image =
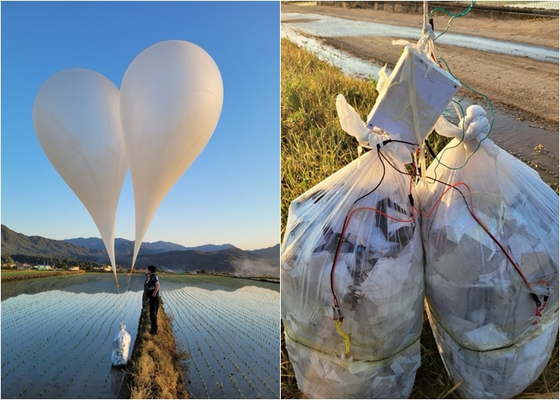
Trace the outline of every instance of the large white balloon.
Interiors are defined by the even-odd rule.
[[[119,92],[116,86],[104,76],[92,70],[75,68],[63,70],[55,74],[45,81],[37,93],[33,108],[33,121],[36,135],[47,157],[61,176],[82,202],[92,217],[103,239],[116,278],[114,246],[114,232],[116,211],[119,198],[128,167],[119,113]]]
[[[223,100],[223,85],[219,69],[209,54],[197,45],[185,41],[171,40],[153,45],[141,52],[132,62],[126,71],[121,85],[120,112],[133,185],[135,202],[135,246],[132,264],[134,266],[139,249],[149,225],[160,203],[171,188],[203,150],[212,135],[220,117]]]

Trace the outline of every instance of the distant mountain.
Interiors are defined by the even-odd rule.
[[[155,265],[159,268],[185,272],[190,271],[198,271],[203,270],[224,273],[237,273],[255,275],[268,275],[279,276],[279,260],[274,260],[268,257],[258,255],[233,247],[223,250],[209,252],[205,252],[197,250],[176,251],[149,255],[143,255],[138,257],[136,263],[138,267],[143,267],[149,265]]]
[[[174,251],[187,250],[188,248],[179,244],[169,242],[159,241],[154,243],[143,242],[139,251],[139,254],[150,254],[161,253],[169,251]],[[64,241],[70,243],[91,248],[92,249],[97,249],[104,250],[105,248],[104,244],[101,238],[92,237],[88,238],[84,238],[80,237],[80,238],[65,239]],[[117,256],[122,255],[132,255],[134,248],[134,241],[121,238],[115,238],[115,251]]]
[[[253,254],[270,258],[274,260],[279,260],[280,258],[280,244],[278,244],[272,247],[261,249],[251,251]]]
[[[77,258],[81,260],[93,261],[97,261],[101,258],[107,258],[107,252],[104,250],[94,249],[60,241],[36,236],[27,236],[13,231],[4,225],[1,225],[1,249],[2,255],[18,255],[39,257],[66,258]]]
[[[213,245],[215,244],[206,244],[208,245],[203,245],[195,247],[188,247],[185,249],[190,250],[196,250],[204,252],[209,252],[225,250],[227,249],[234,248],[235,246],[231,244]]]
[[[199,271],[236,273],[248,275],[262,275],[279,276],[279,244],[269,248],[252,251],[244,251],[229,244],[221,245],[210,245],[199,246],[190,250],[184,246],[162,241],[151,243],[143,243],[136,262],[136,268],[144,268],[151,264],[165,270],[186,271]],[[2,239],[1,243],[3,256],[21,255],[51,258],[75,258],[79,260],[109,263],[108,256],[101,239],[97,238],[78,238],[61,241],[35,236],[28,236],[13,231],[2,224]],[[132,259],[132,251],[134,242],[123,239],[116,239],[116,251],[116,264],[129,269]],[[165,249],[175,249],[170,252]]]

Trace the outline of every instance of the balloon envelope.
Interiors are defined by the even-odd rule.
[[[120,108],[123,131],[130,168],[135,200],[135,247],[132,264],[134,266],[137,254],[148,227],[160,203],[171,188],[198,156],[209,140],[218,122],[223,102],[223,86],[220,72],[213,59],[200,47],[189,42],[178,40],[172,40],[157,43],[144,50],[132,61],[123,78],[120,94]]]
[[[63,70],[55,74],[45,81],[37,93],[33,108],[33,121],[36,134],[41,146],[51,163],[85,206],[96,224],[106,248],[116,277],[114,246],[114,230],[117,205],[128,167],[119,113],[119,92],[116,86],[104,76],[92,70],[75,68]]]

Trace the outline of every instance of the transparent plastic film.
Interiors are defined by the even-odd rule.
[[[113,347],[111,355],[111,361],[113,366],[118,367],[123,367],[127,365],[128,359],[129,351],[131,340],[131,336],[126,330],[126,326],[121,322],[119,331],[113,341]]]
[[[286,344],[299,386],[308,398],[388,398],[392,399],[401,398],[408,398],[414,383],[416,371],[420,365],[420,339],[416,340],[408,347],[388,359],[377,361],[362,361],[352,362],[314,350],[286,337]]]
[[[423,219],[422,233],[425,255],[426,298],[434,331],[440,332],[442,356],[455,382],[464,381],[463,393],[468,397],[488,397],[486,393],[507,393],[491,387],[490,381],[507,383],[509,378],[512,387],[521,388],[518,393],[538,375],[535,370],[548,356],[556,335],[540,336],[558,316],[558,196],[540,178],[536,172],[495,145],[486,135],[488,128],[476,110],[467,110],[462,138],[453,139],[440,153],[427,170],[427,183],[419,182],[418,188],[421,209],[433,210],[431,217]],[[534,361],[528,362],[521,343],[528,343],[533,340],[545,343],[538,347],[532,347]],[[513,370],[523,371],[522,359],[527,378],[512,380]],[[486,382],[486,386],[470,392],[468,388],[476,382]],[[489,365],[508,365],[492,372]],[[475,363],[487,363],[476,373],[472,371],[480,367]],[[497,351],[509,347],[510,353]],[[482,370],[488,375],[481,379]]]
[[[513,398],[523,392],[532,382],[536,380],[546,367],[554,347],[556,337],[558,333],[558,312],[553,314],[529,335],[520,336],[516,342],[508,347],[482,352],[465,348],[451,336],[430,312],[428,312],[430,324],[447,370],[454,382],[462,382],[457,391],[461,398]]]
[[[304,347],[329,357],[344,359],[348,362],[372,362],[388,359],[418,340],[421,331],[423,300],[423,282],[422,251],[419,226],[411,210],[408,179],[380,159],[378,151],[399,168],[406,169],[390,150],[391,143],[385,148],[373,149],[326,179],[292,202],[282,248],[282,316],[287,336]],[[345,334],[351,339],[348,352]]]

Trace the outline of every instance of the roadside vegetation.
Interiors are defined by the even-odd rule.
[[[373,79],[366,80],[344,76],[340,70],[325,63],[283,38],[281,46],[281,165],[282,193],[281,224],[283,237],[291,201],[330,175],[358,157],[357,141],[341,129],[336,110],[335,102],[337,94],[343,94],[350,105],[354,107],[364,121],[376,99],[375,83]],[[448,376],[439,354],[428,321],[425,317],[421,339],[422,363],[417,374],[411,398],[457,398],[456,387]],[[549,363],[539,378],[518,397],[522,398],[558,398],[559,357],[558,338]],[[282,336],[281,382],[282,398],[302,398],[303,394],[299,390]],[[429,142],[436,153],[446,145],[448,140],[438,135],[430,135]]]

